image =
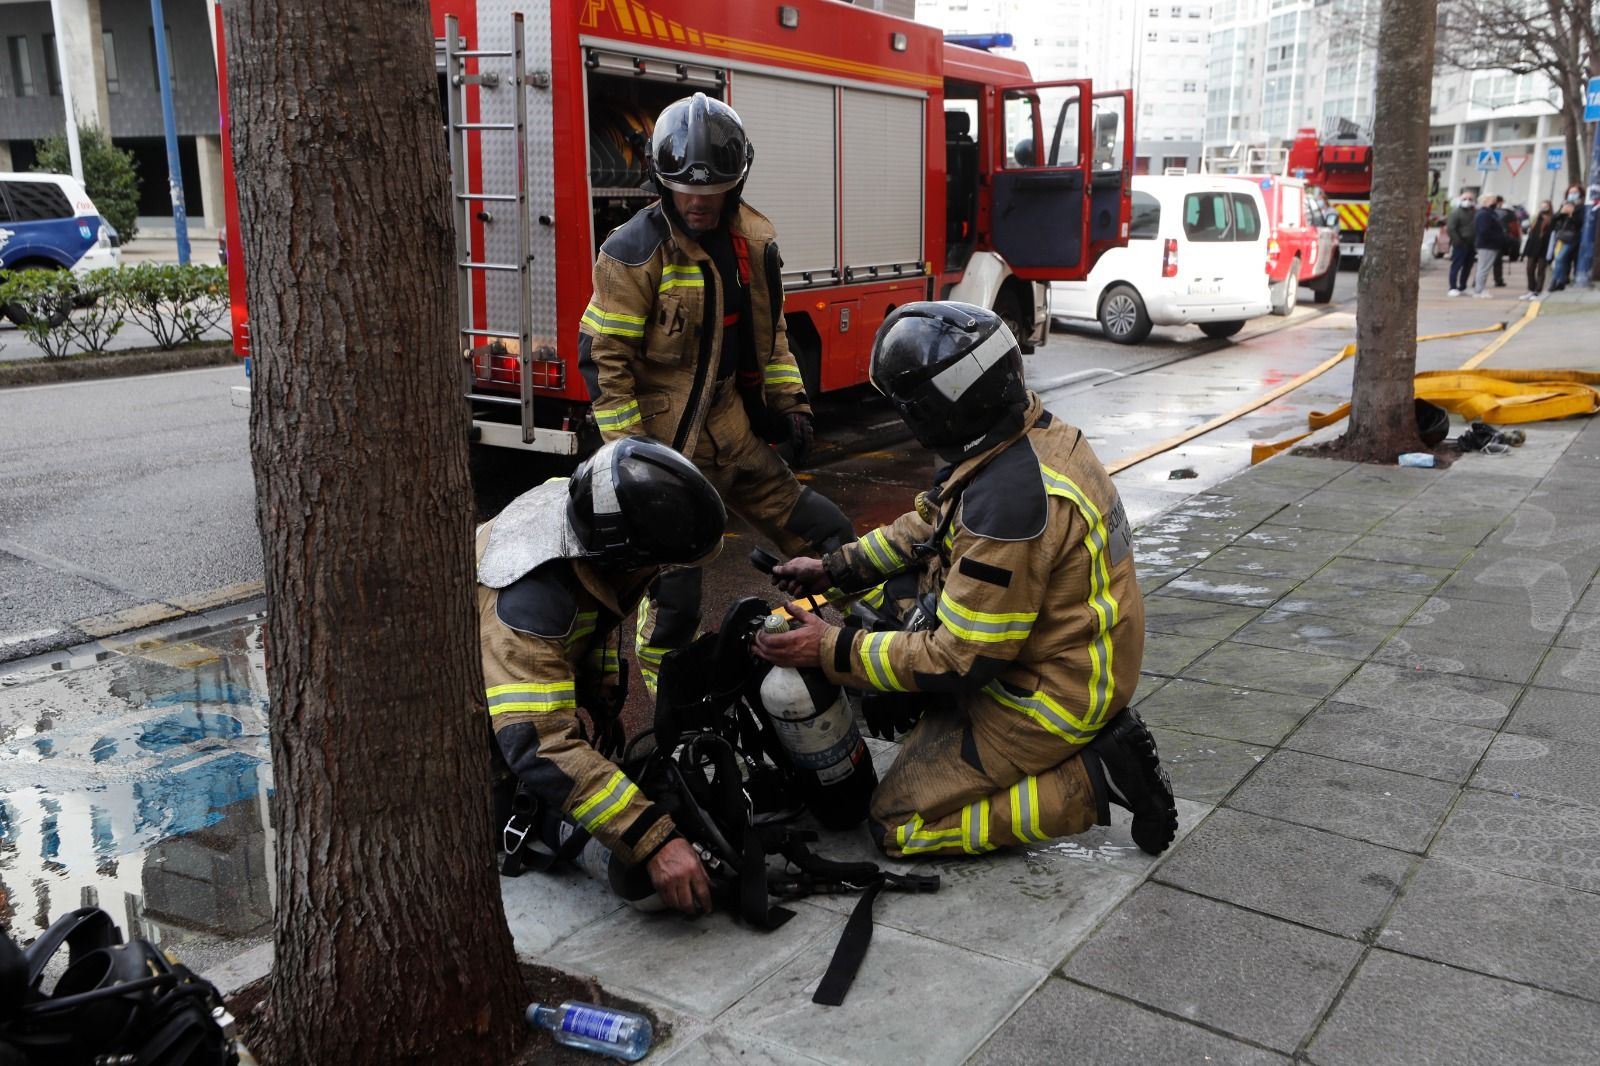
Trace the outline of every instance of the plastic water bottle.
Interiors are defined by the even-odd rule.
[[[631,1062],[640,1060],[649,1052],[653,1034],[652,1027],[648,1019],[639,1014],[575,1001],[565,1001],[557,1008],[533,1002],[526,1010],[527,1024],[549,1030],[555,1040],[566,1045]]]

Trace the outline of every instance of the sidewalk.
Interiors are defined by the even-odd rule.
[[[1156,733],[1180,799],[1181,841],[1157,862],[1134,850],[1123,826],[983,861],[928,863],[945,881],[938,896],[880,898],[873,944],[844,1007],[809,1003],[852,899],[813,898],[778,932],[752,933],[720,915],[697,922],[637,917],[582,877],[505,881],[506,906],[519,949],[656,1006],[673,1024],[673,1036],[651,1058],[676,1064],[1181,1062],[1371,1064],[1591,1061],[1600,1032],[1600,822],[1600,497],[1600,421],[1528,425],[1528,443],[1507,456],[1464,455],[1450,470],[1419,470],[1280,456],[1185,501],[1137,534],[1149,634],[1137,707]],[[1594,296],[1555,299],[1488,366],[1600,366],[1584,334]],[[870,852],[864,833],[826,837],[818,850],[843,857]],[[880,771],[896,749],[874,745]]]

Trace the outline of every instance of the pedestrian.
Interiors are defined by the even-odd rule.
[[[850,522],[832,500],[801,484],[770,444],[787,440],[797,462],[813,443],[812,411],[785,330],[780,254],[771,222],[740,199],[754,153],[737,113],[726,104],[697,93],[666,106],[653,128],[651,174],[662,196],[606,237],[594,267],[593,296],[581,319],[580,362],[602,439],[647,433],[679,450],[705,473],[729,507],[787,556],[833,548],[855,536]],[[700,622],[700,571],[679,568],[661,574],[642,607],[636,634],[641,676],[653,694],[662,656],[693,641]]]
[[[1485,291],[1489,278],[1506,242],[1505,230],[1498,213],[1499,197],[1488,196],[1483,199],[1474,219],[1474,246],[1477,259],[1474,281],[1474,297],[1480,299],[1492,298],[1492,294]]]
[[[1108,823],[1110,804],[1131,810],[1133,841],[1151,855],[1165,850],[1176,833],[1175,803],[1152,736],[1129,706],[1142,662],[1144,618],[1126,514],[1116,488],[1080,429],[1051,414],[1026,386],[1017,341],[996,315],[975,305],[945,302],[905,304],[891,313],[877,335],[868,373],[921,442],[948,464],[912,512],[821,559],[794,559],[774,569],[774,578],[788,594],[874,589],[898,600],[903,629],[836,627],[791,604],[799,627],[782,634],[757,634],[756,654],[781,666],[822,668],[830,681],[863,690],[863,713],[876,732],[910,732],[871,799],[869,827],[882,850],[893,858],[972,854],[1074,834]],[[904,694],[887,714],[866,696]]]
[[[1548,272],[1548,256],[1553,218],[1553,209],[1550,201],[1542,201],[1537,214],[1531,221],[1522,254],[1525,261],[1528,290],[1521,300],[1534,300],[1540,297]]]
[[[530,835],[547,849],[540,854],[572,858],[591,838],[608,850],[607,869],[614,890],[647,910],[653,900],[692,915],[712,908],[710,880],[699,858],[664,808],[645,797],[616,764],[625,741],[620,715],[626,689],[618,628],[663,565],[698,567],[719,552],[727,513],[708,479],[684,457],[660,441],[634,436],[603,445],[569,479],[554,479],[523,494],[479,530],[476,540],[480,642],[497,769],[507,873],[519,873]],[[592,729],[580,722],[579,711],[587,713]]]
[[[1505,233],[1505,240],[1501,255],[1496,259],[1494,267],[1494,282],[1496,287],[1505,287],[1504,272],[1504,263],[1517,261],[1523,234],[1519,209],[1514,209],[1507,206],[1503,197],[1498,198],[1497,215]]]
[[[1468,287],[1474,258],[1475,229],[1474,225],[1475,203],[1472,193],[1463,191],[1458,198],[1457,205],[1447,217],[1446,228],[1450,243],[1451,255],[1448,296],[1454,297],[1462,295]]]
[[[1554,292],[1560,291],[1566,287],[1582,234],[1584,216],[1582,187],[1575,184],[1568,187],[1563,202],[1557,209],[1552,225],[1550,255],[1554,263],[1549,291]]]

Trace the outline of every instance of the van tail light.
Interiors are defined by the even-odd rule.
[[[1280,244],[1276,238],[1270,238],[1267,247],[1269,264],[1275,264],[1280,253]]]
[[[1164,248],[1162,264],[1162,277],[1167,278],[1177,277],[1178,272],[1178,264],[1177,260],[1178,244],[1177,239],[1167,239],[1164,243]]]

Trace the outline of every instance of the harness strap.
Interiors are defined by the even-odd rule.
[[[575,859],[590,839],[590,833],[575,824],[572,834],[558,847],[548,852],[529,847],[528,836],[533,835],[537,839],[535,817],[538,809],[536,797],[531,788],[519,781],[512,802],[512,813],[502,831],[505,854],[500,871],[503,876],[518,877],[526,868],[541,873],[549,871],[560,863]]]
[[[748,243],[742,235],[736,232],[731,232],[730,236],[737,263],[737,272],[741,284],[748,287],[751,280],[751,274]]]

